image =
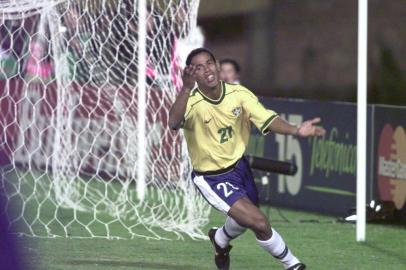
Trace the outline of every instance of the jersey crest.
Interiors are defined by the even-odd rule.
[[[233,115],[237,117],[238,116],[241,114],[241,107],[237,107],[232,110]]]

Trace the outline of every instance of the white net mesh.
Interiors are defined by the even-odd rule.
[[[0,118],[1,187],[8,202],[6,212],[20,232],[28,235],[50,237],[55,236],[125,238],[140,236],[160,239],[182,237],[182,231],[194,238],[204,237],[200,228],[207,223],[210,208],[196,192],[189,179],[191,170],[182,133],[171,132],[167,126],[168,111],[181,85],[179,53],[177,49],[179,40],[193,39],[192,33],[196,24],[198,0],[147,0],[147,63],[146,70],[147,76],[145,148],[147,152],[146,161],[146,198],[141,202],[136,195],[137,135],[138,13],[136,0],[31,1],[0,1],[1,50],[0,55],[0,103],[2,114]]]

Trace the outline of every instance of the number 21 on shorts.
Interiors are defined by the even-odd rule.
[[[218,190],[222,190],[226,198],[230,196],[233,192],[233,188],[234,190],[238,190],[239,188],[235,186],[228,182],[223,182],[225,183],[219,183],[216,185],[217,189]]]

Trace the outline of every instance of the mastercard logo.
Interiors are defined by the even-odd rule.
[[[404,127],[399,126],[394,129],[390,124],[386,124],[381,132],[379,140],[378,153],[378,166],[377,170],[378,178],[378,186],[380,198],[385,201],[393,201],[397,209],[401,209],[405,206],[406,198],[406,135]]]

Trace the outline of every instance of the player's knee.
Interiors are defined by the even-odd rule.
[[[251,229],[257,234],[271,234],[271,230],[269,222],[266,218],[262,216],[255,219],[252,224],[252,228]]]

